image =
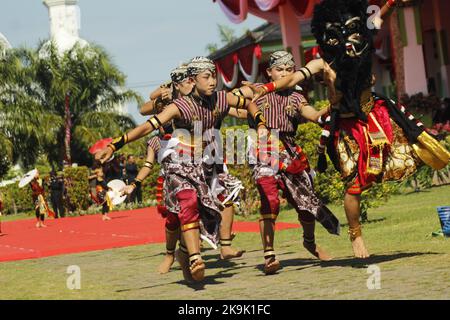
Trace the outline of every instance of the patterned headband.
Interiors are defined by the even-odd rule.
[[[196,57],[189,63],[187,69],[187,73],[188,77],[192,77],[197,75],[205,71],[210,71],[214,73],[216,72],[216,68],[214,62],[211,60],[205,57]]]
[[[277,51],[273,53],[272,53],[270,57],[269,66],[271,68],[281,65],[295,66],[294,58],[293,57],[291,53],[284,51]]]
[[[180,83],[188,77],[187,73],[188,67],[187,69],[187,65],[182,65],[178,67],[171,71],[170,75],[171,79],[174,83]]]

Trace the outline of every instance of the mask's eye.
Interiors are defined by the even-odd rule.
[[[359,20],[353,20],[355,21],[351,21],[347,26],[346,24],[346,29],[350,34],[358,32],[360,28],[360,24]]]

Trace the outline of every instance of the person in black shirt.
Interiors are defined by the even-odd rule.
[[[127,162],[125,168],[126,170],[127,184],[131,184],[131,182],[133,182],[137,176],[138,172],[139,171],[134,158],[133,155],[129,155],[127,159]],[[133,192],[130,197],[130,202],[136,202],[141,203],[142,201],[142,194],[141,185],[137,186]]]
[[[65,217],[65,211],[63,198],[65,186],[64,185],[64,178],[61,176],[57,176],[56,172],[51,170],[49,184],[51,195],[51,202],[53,209],[55,213],[55,217],[56,219],[60,217]]]

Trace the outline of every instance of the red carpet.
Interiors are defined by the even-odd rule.
[[[39,229],[35,228],[35,220],[29,219],[2,223],[2,231],[7,235],[0,237],[0,261],[9,261],[39,258],[58,255],[131,246],[152,243],[165,243],[164,219],[157,213],[155,207],[135,210],[114,212],[109,215],[113,220],[103,222],[100,215],[93,215],[55,220],[51,219],[46,221],[48,227]],[[233,230],[237,232],[259,232],[258,222],[235,222]],[[294,224],[279,222],[276,226],[277,230],[300,227],[298,224]]]

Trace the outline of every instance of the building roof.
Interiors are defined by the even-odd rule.
[[[250,31],[249,31],[241,37],[221,48],[209,55],[209,59],[215,60],[220,59],[230,54],[235,52],[240,49],[246,47],[250,45],[259,44],[264,48],[264,44],[282,43],[282,39],[281,28],[279,24],[266,23]],[[299,23],[301,30],[303,39],[307,40],[311,39],[312,35],[311,31],[310,20],[304,20]]]

